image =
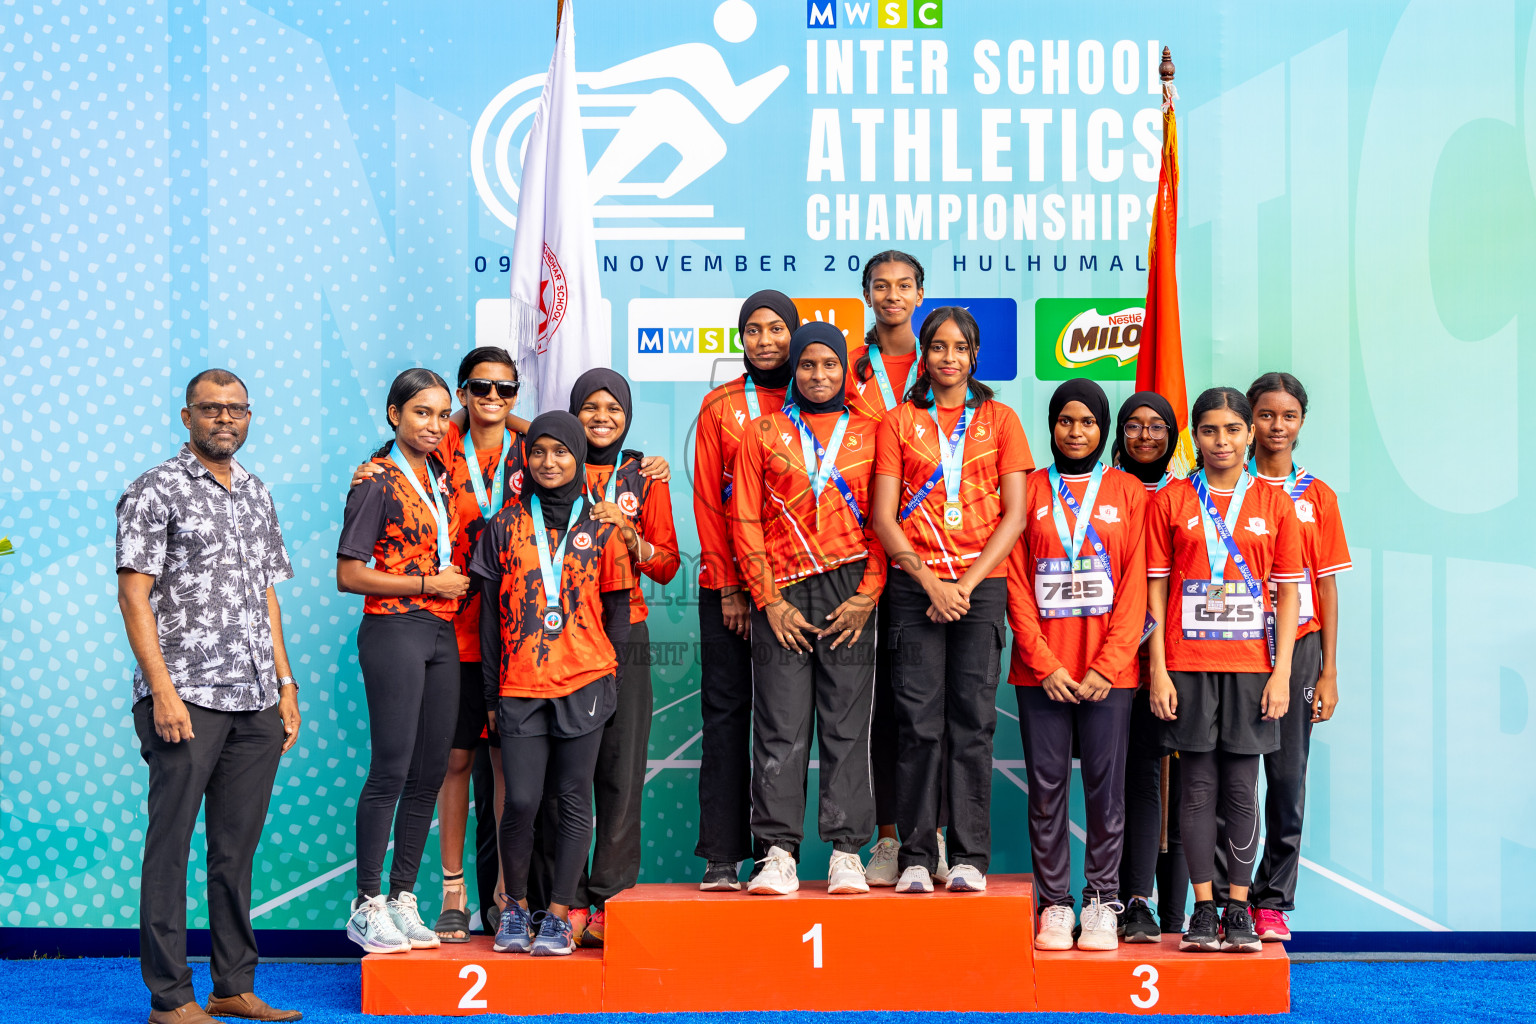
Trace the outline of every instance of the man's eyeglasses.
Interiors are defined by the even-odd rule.
[[[1155,422],[1145,426],[1133,421],[1125,423],[1123,430],[1125,437],[1135,439],[1139,437],[1145,432],[1146,436],[1154,440],[1162,440],[1168,435],[1168,428],[1166,424],[1161,422]]]
[[[462,386],[473,396],[479,398],[489,397],[493,388],[501,399],[510,399],[517,395],[520,388],[520,381],[494,380],[474,378],[465,381]]]
[[[251,414],[251,406],[247,403],[217,403],[207,402],[190,405],[189,408],[193,410],[202,418],[208,420],[217,420],[223,413],[227,412],[230,418],[236,420],[246,419]]]

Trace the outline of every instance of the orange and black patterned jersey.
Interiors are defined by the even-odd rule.
[[[1321,629],[1321,617],[1316,607],[1315,582],[1321,579],[1351,569],[1352,564],[1336,496],[1329,486],[1314,477],[1302,493],[1293,500],[1308,579],[1299,585],[1301,596],[1301,617],[1308,621],[1299,622],[1297,639]],[[1284,493],[1285,479],[1265,477],[1255,474],[1255,479],[1276,487]]]
[[[748,424],[753,417],[746,399],[746,374],[710,391],[704,398],[698,420],[695,445],[693,506],[700,543],[700,586],[711,590],[741,585],[733,549],[728,512],[733,484],[733,474],[738,449]],[[783,403],[786,389],[755,388],[760,415],[779,411]]]
[[[649,615],[638,578],[640,573],[663,585],[672,580],[680,567],[680,555],[670,501],[670,491],[668,483],[641,476],[640,471],[642,455],[625,451],[623,464],[619,466],[615,499],[621,510],[645,541],[655,549],[651,558],[636,564],[637,578],[630,599],[630,622],[643,622]],[[609,466],[588,464],[585,468],[588,492],[595,501],[603,499],[613,469]]]
[[[860,344],[849,352],[846,380],[846,399],[848,407],[855,412],[880,421],[890,411],[872,368],[868,378],[862,381],[858,379],[857,365],[859,360],[868,350],[867,344]],[[914,351],[906,355],[893,355],[883,354],[883,361],[897,407],[905,401],[905,389],[903,385],[916,361],[918,352]]]
[[[482,607],[482,631],[494,628],[500,642],[499,695],[530,698],[561,698],[616,670],[618,659],[604,627],[601,594],[613,591],[629,591],[635,583],[630,557],[616,526],[594,522],[584,513],[572,530],[564,552],[560,599],[565,622],[562,630],[551,638],[543,628],[545,598],[533,520],[527,504],[520,500],[506,505],[484,528],[469,567],[472,574],[497,585],[498,604],[494,622],[486,621],[491,611]],[[546,531],[552,553],[558,544],[556,531]]]
[[[363,481],[349,490],[337,552],[338,556],[367,562],[371,557],[377,570],[394,575],[424,577],[438,574],[438,541],[434,510],[425,506],[391,458],[387,455],[370,460],[382,466],[385,471]],[[449,621],[459,612],[460,599],[427,595],[396,597],[365,596],[364,614],[396,614],[425,609]],[[444,498],[452,532],[458,532],[457,502],[453,501],[446,468],[434,452],[417,478],[424,489],[434,486]]]
[[[1179,478],[1154,496],[1146,526],[1146,561],[1148,578],[1170,578],[1163,634],[1167,668],[1178,672],[1269,672],[1271,667],[1262,614],[1274,608],[1266,589],[1260,606],[1252,606],[1240,570],[1229,558],[1223,569],[1224,583],[1235,586],[1236,594],[1227,596],[1224,608],[1212,612],[1204,595],[1212,576],[1200,504],[1192,482]],[[1246,491],[1232,537],[1256,580],[1299,583],[1303,578],[1304,563],[1300,536],[1291,502],[1280,490],[1253,481]],[[1226,515],[1234,492],[1213,489],[1209,492],[1219,514]]]
[[[858,591],[878,599],[886,577],[884,552],[869,525],[869,492],[873,476],[877,420],[860,415],[851,415],[836,457],[836,467],[866,521],[862,527],[835,480],[829,480],[818,499],[813,495],[799,431],[792,420],[781,411],[760,417],[741,444],[737,459],[733,503],[733,544],[738,556],[740,576],[760,609],[778,600],[778,587],[830,570],[850,561],[867,560]],[[803,415],[807,426],[822,445],[828,444],[841,412]]]
[[[954,531],[943,526],[946,491],[942,477],[910,515],[900,522],[914,553],[941,579],[958,580],[972,564],[994,532],[1002,516],[1001,477],[1011,473],[1026,473],[1034,467],[1025,433],[1014,410],[996,401],[988,401],[969,411],[960,494],[962,526]],[[875,473],[902,481],[898,511],[905,510],[941,465],[941,450],[935,427],[934,412],[947,437],[956,428],[963,407],[923,409],[907,401],[881,421]],[[1007,577],[1006,559],[988,575],[993,578]]]
[[[485,522],[470,479],[463,441],[464,435],[458,425],[451,423],[447,435],[436,452],[446,467],[457,513],[453,552],[454,563],[462,568],[467,565]],[[479,595],[472,589],[454,623],[461,661],[480,661],[479,620]],[[523,436],[509,430],[505,441],[510,446],[503,471],[502,506],[516,500],[520,494],[523,477]],[[491,477],[500,458],[500,448],[493,447],[488,450],[475,450],[488,500],[491,493]]]

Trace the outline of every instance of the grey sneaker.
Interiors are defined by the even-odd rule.
[[[868,884],[872,886],[894,887],[898,879],[898,859],[900,844],[895,838],[886,837],[878,840],[871,850],[868,863],[865,868],[865,874]]]
[[[440,944],[440,939],[435,932],[425,926],[419,914],[417,898],[413,893],[407,892],[401,894],[398,898],[390,899],[387,904],[389,916],[400,933],[409,941],[411,948],[416,949],[437,948]]]
[[[366,953],[387,953],[408,952],[412,947],[410,942],[396,927],[388,910],[386,897],[379,895],[365,900],[360,897],[353,899],[351,906],[351,913],[346,929],[348,938],[363,948]]]

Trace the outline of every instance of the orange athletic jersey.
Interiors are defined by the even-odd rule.
[[[1138,686],[1150,686],[1150,652],[1148,643],[1142,643],[1138,650]],[[1147,497],[1147,511],[1150,516],[1152,500],[1162,487],[1161,483],[1142,483]],[[1165,475],[1169,482],[1180,478]]]
[[[498,626],[502,643],[499,695],[530,698],[558,698],[616,671],[618,659],[603,626],[601,593],[629,589],[636,583],[627,549],[615,526],[597,523],[584,515],[572,529],[564,554],[560,599],[566,622],[561,632],[551,639],[543,630],[545,598],[531,512],[523,501],[509,503],[487,523],[470,565],[474,575],[498,582]],[[556,532],[546,532],[553,552]]]
[[[457,511],[457,524],[454,537],[453,556],[455,565],[466,566],[486,522],[474,493],[463,445],[463,434],[457,424],[451,424],[447,435],[437,450],[437,454],[447,468],[450,488]],[[461,661],[476,662],[480,660],[479,619],[479,594],[472,589],[453,622]],[[520,493],[523,475],[523,438],[521,434],[508,431],[507,442],[510,446],[503,472],[502,506],[516,499]],[[493,447],[486,451],[476,450],[476,458],[488,500],[491,494],[492,478],[501,449]]]
[[[1352,563],[1335,494],[1328,485],[1315,477],[1300,497],[1293,501],[1301,537],[1303,558],[1311,580],[1301,584],[1302,589],[1310,590],[1310,602],[1304,597],[1303,608],[1313,607],[1311,621],[1298,625],[1297,639],[1321,629],[1320,608],[1316,607],[1315,584],[1317,580],[1351,569]],[[1255,479],[1274,486],[1284,492],[1285,479],[1255,475]]]
[[[630,623],[643,622],[649,615],[637,575],[642,574],[663,585],[671,581],[680,567],[680,555],[670,501],[670,491],[667,483],[643,477],[639,474],[640,458],[631,458],[617,469],[619,478],[616,490],[616,503],[643,539],[655,548],[651,559],[636,564],[637,576],[630,600]],[[605,499],[607,483],[615,470],[610,466],[589,464],[585,467],[588,493],[596,501]]]
[[[873,474],[877,420],[852,414],[837,455],[836,467],[864,514],[867,526],[861,527],[836,483],[829,480],[818,499],[813,496],[798,429],[786,414],[779,412],[764,415],[743,440],[737,458],[733,503],[733,543],[739,559],[739,572],[759,609],[779,600],[779,587],[861,559],[867,563],[858,591],[876,600],[885,584],[885,555],[868,524],[869,492]],[[805,414],[805,423],[823,446],[828,443],[841,413]]]
[[[917,509],[900,524],[914,552],[941,579],[958,580],[983,549],[1002,516],[1000,481],[1003,474],[1028,472],[1034,467],[1025,433],[1014,410],[996,401],[989,401],[970,411],[966,437],[960,497],[963,518],[960,530],[945,530],[943,520],[946,491],[941,477]],[[875,473],[902,480],[898,515],[940,467],[941,453],[932,412],[938,412],[938,424],[948,437],[957,425],[962,407],[922,410],[907,401],[880,422]],[[1007,576],[1006,560],[989,574],[989,579]]]
[[[394,575],[424,577],[438,574],[438,542],[435,509],[424,505],[397,465],[388,455],[371,459],[385,471],[358,484],[348,494],[341,537],[338,542],[338,555],[366,562],[372,557],[374,569]],[[401,597],[365,596],[364,614],[398,614],[425,609],[445,620],[452,620],[459,611],[460,601],[456,598],[414,594]],[[416,477],[424,490],[434,486],[443,497],[452,533],[458,530],[457,504],[452,500],[446,471],[434,453]]]
[[[1017,685],[1040,685],[1047,676],[1061,667],[1078,682],[1092,668],[1118,688],[1134,688],[1138,682],[1137,655],[1146,614],[1145,517],[1149,500],[1139,480],[1117,469],[1106,469],[1089,515],[1092,526],[1107,549],[1112,571],[1113,603],[1107,614],[1043,616],[1037,601],[1037,572],[1042,562],[1059,574],[1066,558],[1052,512],[1052,489],[1048,468],[1031,472],[1026,481],[1027,523],[1008,560],[1008,616],[1014,636],[1008,682]],[[1086,540],[1077,554],[1079,579],[1086,579],[1084,569],[1098,570],[1093,549]],[[1086,475],[1063,477],[1074,497],[1082,501],[1090,478]],[[1063,502],[1063,513],[1069,530],[1075,529],[1076,519]]]
[[[693,505],[700,543],[700,587],[711,589],[740,586],[741,582],[733,549],[728,513],[737,453],[748,424],[752,418],[745,396],[745,384],[748,378],[744,375],[710,391],[703,400],[696,431]],[[786,389],[756,389],[760,414],[778,412],[783,403]]]
[[[1270,672],[1271,666],[1261,621],[1248,625],[1261,631],[1251,639],[1220,639],[1223,623],[1215,622],[1205,636],[1186,637],[1183,619],[1186,581],[1209,582],[1211,573],[1199,502],[1191,482],[1180,478],[1156,495],[1146,521],[1146,570],[1149,578],[1170,578],[1164,635],[1166,662],[1169,670],[1193,672]],[[1256,579],[1277,582],[1301,582],[1304,566],[1301,539],[1291,502],[1279,490],[1252,482],[1247,490],[1234,530],[1234,541]],[[1229,558],[1222,573],[1226,583],[1245,587],[1238,567]],[[1225,516],[1233,492],[1210,491],[1218,512]],[[1263,608],[1273,610],[1266,588]]]
[[[856,369],[858,361],[868,350],[867,344],[860,344],[850,352],[846,380],[846,398],[848,406],[853,412],[878,420],[882,419],[889,410],[872,369],[867,380],[860,382]],[[883,360],[898,407],[905,399],[903,383],[916,361],[917,353],[915,349],[912,353],[902,356],[883,355]]]

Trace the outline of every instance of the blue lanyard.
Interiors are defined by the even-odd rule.
[[[1210,581],[1218,584],[1223,581],[1225,564],[1229,558],[1237,565],[1251,594],[1259,595],[1258,585],[1238,549],[1232,533],[1237,521],[1242,503],[1253,477],[1244,472],[1235,487],[1225,519],[1219,515],[1210,496],[1203,470],[1190,478],[1203,512],[1201,516],[1210,567]]]
[[[744,397],[749,410],[750,421],[761,417],[761,411],[754,381],[748,375],[745,379],[744,390]],[[722,486],[722,506],[729,503],[733,493],[733,482],[727,479]],[[731,467],[724,467],[727,473],[731,473]],[[785,407],[789,407],[787,392]]]
[[[1048,476],[1053,487],[1052,500],[1052,515],[1063,550],[1074,575],[1078,553],[1086,540],[1092,544],[1098,566],[1113,580],[1113,575],[1107,551],[1091,523],[1091,512],[1103,478],[1103,464],[1095,464],[1081,505],[1072,495],[1068,486],[1055,465],[1050,466]],[[1063,502],[1075,515],[1075,531],[1068,530],[1063,509]],[[1086,515],[1083,506],[1088,509]]]
[[[616,462],[606,484],[601,498],[588,488],[589,500],[595,504],[600,500],[610,503],[616,502],[617,494],[617,481],[620,463]],[[585,472],[585,466],[582,471]]]
[[[1298,501],[1308,488],[1314,479],[1314,475],[1293,463],[1293,467],[1284,484],[1284,489],[1293,502]],[[1256,458],[1250,460],[1248,471],[1254,475],[1258,475]]]
[[[891,386],[888,374],[884,366],[881,350],[875,346],[868,346],[867,352],[875,379],[884,401],[885,407],[889,410],[897,408],[900,402]],[[903,381],[902,393],[904,396],[910,388],[917,365],[915,358]]]
[[[754,381],[749,377],[745,380],[744,395],[751,419],[755,420],[761,416],[761,411]]]
[[[413,469],[400,453],[396,444],[391,451],[391,459],[404,476],[418,498],[432,516],[436,526],[439,570],[452,563],[452,537],[449,517],[441,495],[434,482],[432,486],[432,500],[428,499]],[[428,477],[432,476],[430,464],[428,464]]]
[[[561,598],[565,552],[576,523],[583,511],[580,502],[572,503],[567,527],[557,548],[551,553],[539,497],[534,493],[530,499],[530,511],[533,521],[532,525],[539,556],[541,579],[545,597],[544,627],[547,632],[559,632],[564,626]]]
[[[954,432],[949,438],[947,444],[935,417],[933,421],[937,430],[937,439],[940,452],[940,464],[929,478],[917,491],[902,509],[898,518],[903,521],[915,512],[941,479],[945,481],[947,500],[958,501],[961,472],[963,465],[963,451],[969,412],[969,407],[963,407]],[[951,487],[951,465],[953,465],[953,491]]]
[[[485,483],[481,475],[476,452],[471,436],[466,432],[463,436],[463,449],[468,465],[468,472],[475,497],[483,518],[490,519],[501,507],[503,499],[503,481],[505,464],[511,447],[509,442],[510,432],[503,432],[501,453],[495,468],[489,496],[487,496]]]
[[[802,451],[811,485],[813,498],[819,511],[820,495],[829,480],[835,484],[860,527],[864,527],[865,517],[851,488],[836,467],[836,461],[851,415],[845,408],[825,449],[805,424],[798,409],[793,406],[786,406],[783,411],[796,426],[800,435]]]
[[[1173,479],[1171,473],[1165,472],[1163,476],[1154,489],[1155,494],[1170,485]]]

